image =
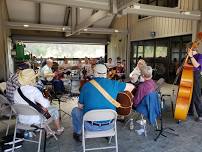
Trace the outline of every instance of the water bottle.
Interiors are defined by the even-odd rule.
[[[24,133],[24,139],[31,139],[33,137],[32,132],[26,130]]]
[[[130,119],[130,125],[129,129],[132,130],[134,129],[134,126],[133,119]]]
[[[32,132],[30,130],[29,134],[29,138],[30,140],[33,136]]]
[[[24,139],[29,139],[29,131],[26,130],[24,133]]]

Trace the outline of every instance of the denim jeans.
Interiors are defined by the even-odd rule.
[[[83,110],[78,108],[79,107],[75,107],[75,109],[74,107],[71,114],[72,116],[73,132],[79,134],[81,134],[83,117]],[[108,130],[112,128],[113,128],[114,124],[115,123],[111,123],[108,125],[99,126],[91,124],[92,123],[85,122],[85,126],[84,124],[85,130],[94,131],[103,131]]]

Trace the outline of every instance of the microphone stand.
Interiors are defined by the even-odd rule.
[[[157,141],[160,136],[167,137],[164,133],[166,133],[171,134],[175,136],[179,136],[179,135],[175,133],[175,130],[169,127],[164,127],[163,122],[164,122],[163,119],[163,111],[165,99],[164,98],[166,95],[167,97],[172,95],[167,94],[161,95],[160,93],[161,98],[160,105],[161,110],[160,113],[160,129],[156,129],[157,132],[159,132],[157,136],[155,137],[154,141]],[[179,78],[181,71],[182,73],[184,61],[183,63],[180,67],[175,79],[173,83],[173,86],[176,84]],[[172,105],[172,115],[174,118],[174,114],[173,110],[174,112],[173,102],[170,103],[172,103],[171,107]],[[173,93],[174,96],[174,90],[175,92],[174,87],[172,91]]]
[[[159,132],[155,139],[153,140],[156,141],[157,141],[160,136],[167,137],[164,133],[164,132],[170,134],[177,136],[179,136],[179,135],[175,133],[174,134],[175,130],[169,127],[165,127],[164,129],[163,122],[163,107],[164,99],[162,94],[161,99],[160,106],[161,110],[160,117],[160,129],[157,129],[155,130]],[[163,95],[166,96],[168,95]],[[168,132],[171,131],[173,132]],[[170,131],[167,131],[168,130]]]

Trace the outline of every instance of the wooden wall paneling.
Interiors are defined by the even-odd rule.
[[[188,7],[189,5],[189,10],[193,10],[193,1],[191,0],[189,0]]]
[[[185,8],[184,4],[185,0],[181,0],[180,8],[183,10]]]
[[[1,57],[0,64],[0,80],[5,80],[3,81],[7,80],[7,78],[9,74],[8,56],[8,46],[7,42],[8,38],[8,31],[5,25],[6,21],[8,20],[8,16],[6,8],[6,1],[4,0],[0,0],[0,59]]]

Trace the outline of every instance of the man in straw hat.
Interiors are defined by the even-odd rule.
[[[75,107],[72,111],[73,134],[73,138],[77,141],[81,141],[81,131],[82,121],[83,115],[87,112],[91,110],[102,109],[109,109],[116,110],[116,107],[108,100],[91,84],[92,80],[89,82],[85,83],[83,87],[81,89],[78,103],[78,107]],[[121,82],[114,80],[107,79],[107,69],[105,65],[103,64],[97,64],[94,69],[94,80],[114,99],[116,99],[117,94],[125,90],[132,91],[134,87],[132,84]],[[111,129],[112,125],[113,125],[111,121],[106,123],[108,123],[108,124],[101,122],[92,123],[86,122],[84,127],[88,130],[94,131],[99,130],[106,130]]]
[[[20,71],[18,78],[18,80],[21,85],[21,87],[20,88],[24,96],[34,103],[38,103],[45,108],[47,108],[50,114],[54,121],[55,128],[57,129],[56,132],[57,135],[60,135],[64,130],[64,128],[60,125],[58,109],[56,107],[50,106],[50,102],[45,98],[43,96],[41,92],[35,87],[34,86],[36,82],[36,75],[33,69],[26,69],[22,71]],[[19,116],[19,121],[25,124],[37,124],[41,121],[39,116]],[[21,104],[28,104],[20,95],[17,90],[16,90],[14,94],[14,103]]]

